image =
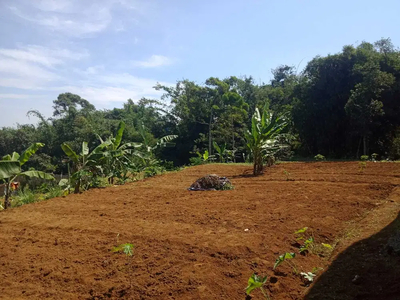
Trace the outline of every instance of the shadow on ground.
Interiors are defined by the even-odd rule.
[[[338,299],[343,300],[352,299],[369,300],[373,299],[392,300],[400,300],[400,212],[395,220],[379,232],[348,247],[345,251],[338,255],[329,268],[320,277],[311,288],[305,298],[306,300],[327,299]]]

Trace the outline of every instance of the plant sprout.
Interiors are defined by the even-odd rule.
[[[297,270],[294,265],[289,262],[288,260],[295,258],[295,253],[291,253],[287,252],[281,255],[277,258],[273,268],[275,270],[279,265],[285,261],[291,266],[295,274],[296,273],[297,275]]]
[[[258,288],[260,288],[261,291],[266,299],[270,299],[268,295],[264,289],[263,286],[266,282],[267,280],[267,276],[263,277],[254,274],[249,278],[248,282],[248,286],[246,288],[246,294],[249,295],[254,290]]]

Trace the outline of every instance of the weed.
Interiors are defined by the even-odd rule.
[[[314,156],[314,159],[317,161],[325,161],[326,160],[325,156],[322,155],[322,154],[318,154]]]
[[[254,274],[249,278],[248,282],[248,286],[246,288],[246,294],[249,295],[254,290],[258,288],[260,288],[261,291],[266,299],[270,299],[269,295],[267,294],[263,287],[267,280],[267,276],[263,277]]]
[[[291,175],[287,170],[283,170],[283,172],[286,178],[286,181],[289,181],[290,179],[290,175]]]
[[[327,256],[333,251],[333,247],[329,244],[321,243],[322,244],[317,244],[315,243],[315,239],[312,233],[311,234],[308,238],[305,234],[305,233],[308,229],[308,227],[304,227],[294,233],[296,237],[296,241],[304,240],[304,244],[299,246],[299,251],[301,254],[305,254],[306,252],[310,252],[314,254],[316,254],[320,256]]]
[[[47,193],[45,195],[45,199],[50,199],[63,196],[64,194],[64,193],[63,189],[59,186],[54,186],[56,187],[51,187],[47,188]]]
[[[369,156],[367,155],[363,155],[360,157],[361,161],[367,161],[369,158]]]
[[[292,267],[294,273],[297,274],[298,274],[297,269],[294,264],[290,263],[290,261],[288,260],[295,258],[295,253],[291,253],[287,252],[281,255],[277,258],[275,263],[273,269],[274,270],[281,264],[285,261]]]
[[[363,172],[366,168],[367,167],[367,163],[366,161],[362,161],[358,163],[359,167],[359,172]]]
[[[17,207],[22,205],[36,202],[39,200],[34,192],[29,189],[25,188],[25,189],[18,191],[15,197],[13,202],[13,206]]]

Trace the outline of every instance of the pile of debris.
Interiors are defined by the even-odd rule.
[[[210,174],[198,179],[190,186],[188,190],[192,191],[196,191],[217,190],[229,190],[233,189],[233,186],[227,177],[219,177],[218,175],[214,174]]]

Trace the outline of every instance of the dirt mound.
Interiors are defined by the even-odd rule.
[[[188,190],[195,191],[217,190],[225,190],[232,189],[232,185],[230,181],[225,177],[221,177],[215,174],[211,174],[205,176],[198,179],[190,186]]]
[[[399,256],[387,254],[385,247],[388,241],[389,232],[382,237],[377,233],[397,216],[397,212],[385,212],[370,220],[371,214],[396,203],[396,199],[390,196],[394,186],[400,184],[400,165],[389,163],[370,163],[361,173],[357,162],[343,163],[301,163],[281,164],[266,170],[264,175],[257,177],[244,176],[245,171],[251,170],[251,165],[226,165],[218,164],[193,167],[122,186],[91,190],[82,194],[53,199],[0,212],[0,299],[7,299],[172,299],[243,300],[249,277],[256,272],[260,275],[268,275],[266,289],[274,299],[304,299],[311,288],[311,299],[396,299],[400,292]],[[300,255],[293,232],[307,226],[317,242],[336,245],[332,257],[314,254]],[[202,193],[186,191],[189,185],[203,174],[224,174],[235,185],[235,189],[222,192]],[[315,268],[323,268],[316,277],[315,289],[304,285],[299,275],[293,274],[290,266],[284,263],[274,272],[272,268],[278,256],[286,252],[297,252],[296,258],[292,260],[299,272],[310,272]],[[126,243],[135,244],[133,256],[128,258],[122,253],[112,253],[113,247]],[[349,230],[349,224],[362,224],[370,221],[374,226],[367,235],[359,233],[364,227]],[[351,251],[355,242],[369,236],[377,237],[363,244]],[[341,253],[346,256],[337,262],[337,272],[331,273],[331,265]],[[260,291],[254,291],[253,299],[263,299]],[[359,274],[362,281],[357,285],[351,281]],[[379,280],[379,289],[374,284],[375,280]]]

